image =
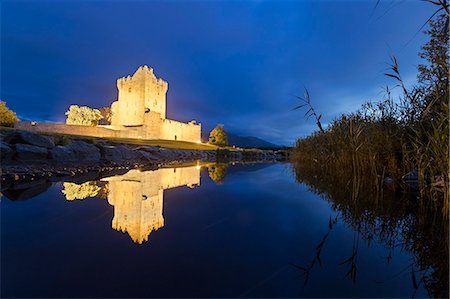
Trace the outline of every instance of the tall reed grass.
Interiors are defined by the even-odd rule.
[[[391,89],[387,88],[383,97],[377,102],[367,102],[358,111],[340,116],[325,128],[320,122],[321,118],[312,107],[308,91],[301,105],[295,108],[309,107],[306,115],[315,117],[319,130],[306,138],[298,139],[291,156],[294,164],[304,164],[315,165],[319,173],[333,174],[337,176],[350,173],[344,187],[351,186],[353,202],[360,198],[361,188],[370,188],[374,194],[382,194],[385,182],[395,180],[398,186],[407,187],[402,183],[405,173],[413,180],[416,175],[421,202],[441,209],[443,215],[447,218],[449,214],[449,74],[448,63],[449,51],[448,22],[449,16],[447,10],[442,10],[446,12],[429,21],[429,27],[425,32],[429,37],[429,41],[423,46],[419,56],[425,60],[425,64],[420,65],[417,84],[408,88],[403,81],[396,58],[392,55],[390,69],[385,75],[395,80],[395,88],[400,88],[401,94],[399,99],[393,99]]]

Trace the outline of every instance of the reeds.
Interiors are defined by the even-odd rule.
[[[301,105],[295,108],[307,107],[306,116],[315,116],[319,131],[307,137],[297,140],[292,155],[293,164],[312,164],[323,173],[342,175],[343,170],[351,174],[344,185],[351,186],[353,202],[359,199],[363,180],[372,184],[364,184],[375,194],[382,195],[386,179],[396,182],[397,186],[406,187],[401,178],[408,173],[417,173],[421,203],[440,207],[443,215],[448,218],[449,212],[449,121],[448,52],[448,15],[444,14],[430,21],[430,28],[427,32],[431,40],[424,45],[420,54],[429,64],[419,66],[418,84],[408,89],[402,78],[396,57],[392,55],[389,72],[385,75],[395,80],[396,88],[401,88],[400,100],[392,99],[390,87],[386,91],[381,101],[365,103],[361,109],[353,113],[343,115],[336,119],[324,130],[320,121],[321,117],[317,115],[311,103],[310,94],[306,92]]]

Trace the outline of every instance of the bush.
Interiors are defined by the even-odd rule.
[[[17,117],[15,112],[14,112],[11,110],[6,106],[6,102],[0,100],[0,124],[1,126],[12,127],[14,126],[14,123],[20,121]]]
[[[93,109],[86,106],[71,105],[65,115],[67,115],[66,124],[77,125],[81,125],[94,126],[98,125],[99,120],[102,119],[102,113],[97,109]]]

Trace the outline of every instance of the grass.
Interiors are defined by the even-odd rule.
[[[219,147],[204,143],[196,143],[184,141],[166,140],[159,139],[155,140],[148,140],[128,138],[102,138],[97,141],[107,141],[120,143],[127,144],[141,145],[175,149],[198,150],[215,150]]]
[[[255,148],[243,148],[228,146],[221,147],[207,143],[196,143],[184,141],[180,141],[159,139],[151,140],[131,138],[103,138],[87,136],[66,134],[54,133],[47,132],[45,133],[39,133],[54,138],[57,144],[66,144],[74,139],[83,140],[93,143],[104,142],[111,142],[115,143],[139,145],[146,146],[150,146],[173,149],[196,150],[223,150],[233,152],[237,151],[247,153],[254,153],[268,151],[272,151]],[[0,127],[0,139],[16,130],[16,129],[9,127]]]
[[[64,144],[68,142],[73,139],[76,139],[88,141],[92,143],[105,142],[111,142],[116,143],[158,147],[174,149],[197,150],[215,150],[219,148],[213,145],[202,143],[196,143],[183,141],[165,140],[160,139],[156,140],[150,140],[127,138],[102,138],[86,136],[64,134],[54,133],[41,133],[44,135],[50,136],[57,140],[57,143]],[[10,133],[15,131],[15,128],[4,127],[0,127],[0,136],[3,137]]]

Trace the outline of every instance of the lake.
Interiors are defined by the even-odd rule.
[[[196,165],[148,171],[131,170],[127,173],[85,182],[55,182],[47,190],[29,199],[9,199],[11,192],[5,192],[1,200],[1,281],[2,297],[369,297],[427,297],[448,292],[448,248],[405,236],[409,228],[398,224],[417,225],[410,212],[395,217],[392,228],[384,222],[390,215],[381,214],[355,219],[353,208],[327,197],[316,187],[302,183],[289,163]],[[434,247],[433,254],[440,260],[435,263],[425,254]],[[447,267],[447,277],[441,278]]]

